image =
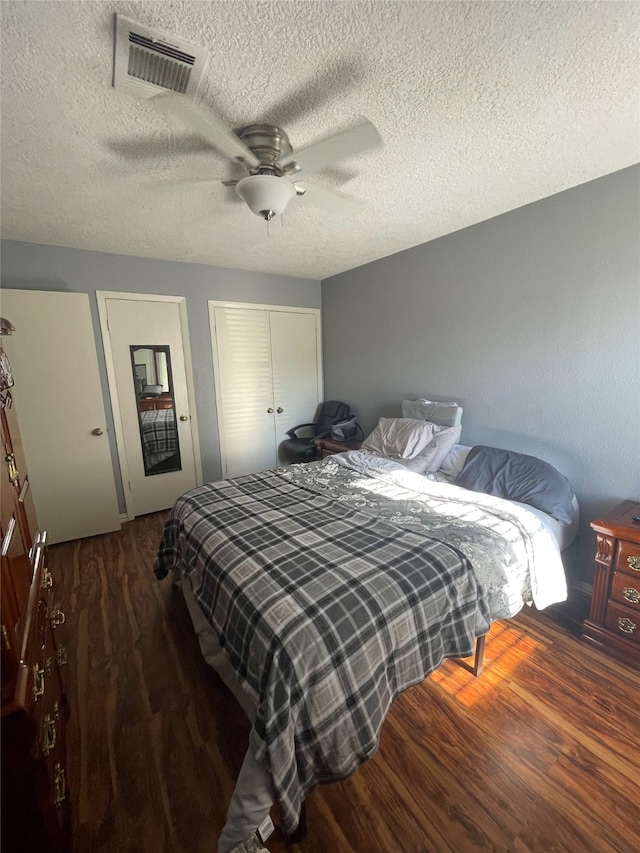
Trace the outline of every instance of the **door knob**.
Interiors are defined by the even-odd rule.
[[[103,431],[100,427],[93,429],[91,432],[92,435],[97,436],[101,436],[103,433]]]
[[[185,415],[181,415],[179,418],[180,421],[184,422],[188,420],[188,417]]]
[[[267,413],[271,414],[272,413],[274,412],[274,409],[270,407],[270,408],[267,409]]]
[[[279,414],[283,413],[283,409],[282,407],[278,407],[276,410],[277,413]]]

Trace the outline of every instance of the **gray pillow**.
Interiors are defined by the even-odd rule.
[[[550,464],[535,457],[502,449],[484,446],[476,446],[471,449],[460,473],[453,483],[468,489],[523,503],[542,511],[561,522],[568,524],[572,522],[574,492],[568,480]]]
[[[403,418],[408,418],[428,421],[438,425],[447,427],[458,426],[461,424],[463,410],[461,406],[454,402],[436,402],[422,398],[414,400],[403,400],[401,407]]]

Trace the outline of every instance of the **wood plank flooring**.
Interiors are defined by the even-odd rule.
[[[484,673],[477,680],[454,662],[447,662],[421,685],[407,691],[395,702],[383,729],[379,753],[347,781],[318,789],[307,799],[308,837],[300,846],[287,845],[278,829],[266,844],[272,853],[462,853],[469,851],[512,851],[516,853],[638,853],[640,844],[640,675],[591,649],[543,614],[524,612],[514,620],[495,624],[487,642]],[[61,629],[68,654],[66,673],[70,709],[68,770],[73,797],[74,853],[214,853],[231,792],[248,743],[249,724],[232,696],[202,658],[179,587],[155,580],[151,569],[166,513],[159,513],[125,524],[120,532],[50,547],[50,561],[67,621]]]

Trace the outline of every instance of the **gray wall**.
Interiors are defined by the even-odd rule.
[[[593,537],[587,522],[625,498],[640,499],[640,283],[639,226],[640,168],[631,167],[447,236],[325,280],[322,284],[325,396],[352,404],[367,432],[381,416],[398,416],[401,399],[415,396],[458,401],[464,406],[462,443],[499,446],[543,457],[568,476],[577,492],[582,511],[581,540],[574,571],[579,578],[591,578]]]
[[[97,310],[96,290],[186,296],[203,473],[204,481],[219,479],[221,474],[215,395],[207,300],[222,300],[317,308],[321,302],[320,281],[218,268],[210,266],[156,260],[10,241],[1,241],[2,288],[80,292],[89,293],[111,446],[121,511],[124,507],[107,383],[103,349]]]

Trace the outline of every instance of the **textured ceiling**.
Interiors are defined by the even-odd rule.
[[[639,3],[631,2],[313,2],[266,0],[262,2],[4,2],[2,6],[2,236],[11,239],[302,276],[319,279],[432,239],[630,165],[639,160]],[[365,115],[378,127],[385,147],[314,175],[314,183],[360,197],[366,206],[348,221],[293,198],[281,224],[267,228],[227,187],[217,184],[180,185],[179,180],[231,176],[234,167],[176,121],[170,124],[150,106],[112,89],[114,12],[212,51],[196,101],[236,128],[262,120],[283,126],[296,149]]]

